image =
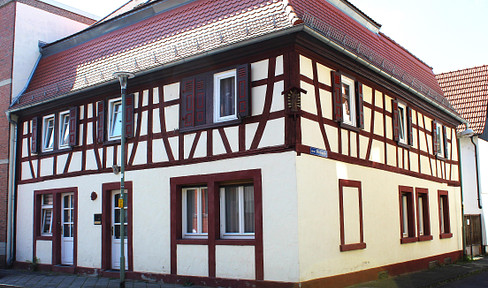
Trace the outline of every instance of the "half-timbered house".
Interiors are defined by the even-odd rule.
[[[36,256],[44,269],[110,274],[120,268],[120,212],[116,205],[120,194],[120,130],[127,131],[125,174],[127,197],[127,277],[158,279],[214,285],[244,286],[249,284],[291,287],[298,284],[341,286],[377,277],[426,268],[430,264],[454,261],[462,255],[461,200],[455,127],[463,121],[443,96],[431,68],[379,31],[381,26],[345,0],[241,0],[151,1],[43,48],[43,55],[24,94],[7,111],[18,118],[17,185],[17,260],[20,265]],[[129,80],[127,106],[121,107],[119,82],[112,76],[115,71],[132,71],[136,76]],[[126,124],[120,121],[121,108],[128,112]]]

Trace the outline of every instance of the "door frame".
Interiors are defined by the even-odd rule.
[[[74,211],[73,252],[73,266],[62,265],[65,267],[77,268],[77,244],[78,210],[78,187],[71,187],[69,188],[50,189],[42,190],[34,190],[34,218],[33,257],[36,257],[37,241],[40,240],[50,240],[52,243],[52,266],[61,265],[61,213],[62,206],[61,199],[61,195],[67,193],[73,193],[74,201]],[[41,196],[44,194],[53,194],[52,236],[40,236],[41,210]]]
[[[120,182],[102,183],[102,266],[102,270],[112,270],[111,264],[112,244],[111,223],[111,213],[112,205],[111,199],[113,190],[120,190]],[[132,194],[133,188],[132,181],[126,181],[124,186],[127,191],[127,213],[128,217],[127,222],[128,222],[127,229],[127,245],[128,249],[127,253],[128,261],[128,267],[127,271],[133,271],[133,242],[132,240],[133,236],[132,221],[133,223]]]

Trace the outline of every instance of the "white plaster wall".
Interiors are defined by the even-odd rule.
[[[488,224],[487,226],[488,220],[488,177],[486,177],[486,171],[488,171],[488,142],[482,139],[478,138],[477,145],[478,143],[478,150],[480,178],[480,192],[482,200],[482,207],[484,207],[482,214],[482,223],[483,241],[484,245],[488,245]],[[463,159],[460,161],[464,161],[464,157]]]
[[[17,194],[17,204],[16,219],[18,219],[16,227],[16,260],[21,262],[27,260],[32,261],[33,251],[33,231],[34,221],[33,217],[34,205],[33,203],[34,199],[33,192],[23,193],[19,190]]]
[[[52,241],[41,240],[37,240],[36,253],[36,257],[39,259],[39,263],[44,264],[52,264]]]
[[[179,261],[177,263],[177,270],[179,275],[198,276],[208,277],[208,246],[204,245],[177,245],[177,256]]]
[[[264,271],[265,280],[286,281],[299,281],[298,257],[297,210],[295,152],[267,154],[188,165],[130,171],[126,171],[126,181],[133,181],[133,231],[134,271],[161,273],[170,273],[170,178],[183,176],[207,174],[256,169],[261,169],[262,177]],[[52,180],[18,186],[18,219],[22,219],[17,226],[17,241],[17,255],[19,262],[32,258],[33,191],[78,186],[78,266],[101,268],[101,239],[102,225],[93,225],[93,214],[102,212],[102,183],[119,182],[121,176],[107,173]],[[245,248],[234,251],[245,259],[249,253]],[[229,264],[216,263],[224,274],[229,272],[222,267]],[[99,195],[93,202],[90,198],[91,191]],[[247,277],[251,268],[245,268],[243,273]],[[226,256],[220,255],[220,259],[228,263]],[[178,253],[185,253],[183,247]],[[178,262],[187,260],[180,258]],[[81,235],[90,235],[82,238]],[[241,274],[233,276],[238,278]],[[203,265],[209,265],[204,261]]]
[[[317,157],[303,154],[297,158],[297,172],[299,223],[300,281],[352,272],[431,256],[456,251],[462,250],[460,188],[403,175]],[[429,192],[429,202],[432,240],[405,244],[400,244],[399,196],[398,185],[427,188]],[[344,252],[340,252],[340,231],[338,179],[345,179],[361,181],[362,185],[363,217],[365,249]],[[446,239],[439,239],[439,226],[437,190],[447,190],[449,194],[450,222],[454,237]]]
[[[26,85],[29,77],[39,56],[38,41],[48,42],[53,42],[59,39],[75,33],[89,26],[42,10],[19,2],[17,1],[16,12],[13,72],[12,96],[16,97]]]
[[[227,278],[250,279],[255,279],[255,250],[253,246],[238,246],[216,245],[216,277]]]

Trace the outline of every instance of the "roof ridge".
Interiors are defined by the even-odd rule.
[[[487,72],[488,70],[488,64],[484,64],[484,65],[477,66],[465,68],[457,70],[436,74],[436,77],[443,77],[444,75],[458,73],[465,71],[474,70],[482,68],[486,68]]]

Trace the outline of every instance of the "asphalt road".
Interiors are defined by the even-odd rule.
[[[439,287],[446,288],[484,288],[488,287],[488,271],[472,275],[468,277],[450,283]]]

